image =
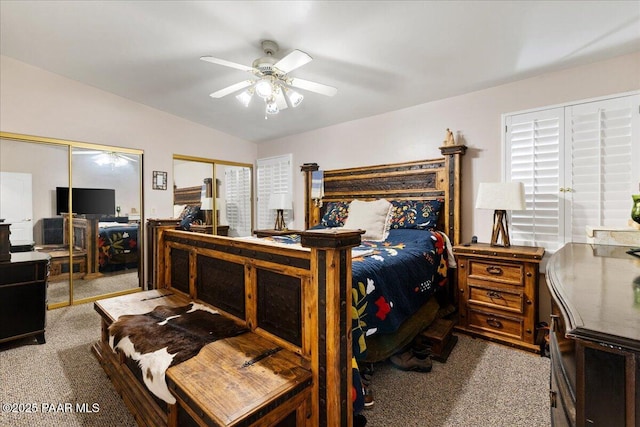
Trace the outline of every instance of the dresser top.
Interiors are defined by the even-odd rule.
[[[492,257],[503,257],[517,259],[525,259],[531,261],[540,261],[544,255],[545,249],[540,247],[518,246],[503,247],[499,246],[492,246],[486,243],[471,243],[473,244],[461,245],[457,245],[453,247],[453,252],[458,255]]]
[[[41,252],[33,251],[26,252],[21,252],[11,253],[11,259],[0,263],[5,265],[22,263],[35,262],[41,262],[49,260],[51,258],[49,254]]]
[[[630,349],[634,351],[640,351],[640,259],[626,253],[628,247],[571,243],[564,246],[551,257],[547,267],[547,282],[552,296],[565,315],[567,334],[574,337]]]

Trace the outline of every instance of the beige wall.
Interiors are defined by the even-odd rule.
[[[460,140],[469,147],[463,161],[462,241],[469,241],[472,235],[477,235],[480,241],[488,241],[491,235],[492,211],[476,211],[473,207],[478,184],[482,181],[501,181],[502,135],[501,114],[640,89],[640,52],[589,65],[549,74],[388,113],[263,143],[258,145],[258,157],[262,158],[292,152],[294,166],[316,161],[322,169],[329,169],[439,157],[439,147],[444,139],[446,128],[451,128]],[[297,167],[294,176],[295,200],[294,204],[295,227],[299,227],[304,223],[302,175]]]
[[[172,157],[174,153],[193,156],[247,163],[253,163],[256,157],[257,149],[255,144],[151,108],[6,57],[0,56],[0,131],[124,147],[144,149],[144,207],[146,217],[171,217],[173,213],[172,176]],[[166,191],[151,189],[152,174],[153,170],[168,171],[168,186]]]

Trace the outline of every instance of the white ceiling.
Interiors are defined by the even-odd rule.
[[[415,105],[640,50],[640,1],[281,1],[0,1],[0,50],[1,54],[247,140],[260,142]],[[264,105],[254,100],[246,109],[231,95],[217,100],[207,96],[212,92],[247,78],[248,73],[198,60],[206,54],[247,65],[262,55],[260,42],[267,38],[279,43],[281,56],[293,49],[304,50],[315,59],[289,75],[337,87],[338,93],[332,98],[305,91],[305,101],[296,109],[290,108],[265,120]]]

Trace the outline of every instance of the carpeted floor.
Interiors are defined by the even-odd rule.
[[[389,363],[375,365],[373,378],[374,408],[363,411],[369,426],[400,426],[405,427],[468,426],[541,427],[550,425],[549,390],[550,360],[530,353],[460,334],[458,342],[445,364],[434,361],[432,371],[428,373],[398,371]]]
[[[105,273],[102,277],[90,280],[78,279],[74,279],[74,299],[78,300],[121,291],[137,288],[139,285],[137,270],[133,270],[129,269],[116,272]],[[47,298],[49,304],[69,301],[69,283],[67,279],[62,281],[52,282],[48,282]]]
[[[106,426],[136,426],[134,420],[117,394],[90,349],[91,344],[100,337],[100,317],[93,309],[93,304],[85,304],[47,311],[46,344],[40,345],[29,339],[0,344],[0,403],[2,407],[0,426]],[[7,405],[22,404],[27,405],[17,409],[36,409],[38,413],[21,413],[7,412]],[[97,404],[96,411],[90,413],[76,411],[76,403],[87,403],[90,409],[94,410],[93,404]]]
[[[550,426],[548,394],[549,359],[544,358],[496,344],[459,335],[459,340],[446,364],[435,363],[431,373],[400,372],[387,364],[378,364],[373,378],[373,387],[376,402],[374,408],[363,412],[368,420],[367,426],[381,427],[440,426]],[[135,422],[90,350],[90,345],[98,339],[100,332],[99,315],[94,312],[92,303],[49,311],[47,317],[46,345],[38,345],[31,339],[0,344],[0,426],[136,426]],[[38,413],[8,412],[7,407],[18,410],[36,409]]]

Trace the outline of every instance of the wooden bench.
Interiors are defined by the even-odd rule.
[[[174,230],[170,225],[157,231],[157,244],[153,253],[158,274],[158,289],[97,301],[94,308],[102,317],[101,339],[93,347],[93,351],[140,426],[274,426],[283,427],[352,426],[351,326],[350,307],[351,282],[351,248],[360,244],[360,232],[352,230],[302,232],[301,237],[304,248],[275,246],[270,244]],[[161,304],[176,307],[187,305],[192,301],[209,306],[248,329],[247,333],[209,343],[193,357],[166,370],[167,384],[177,403],[170,404],[152,395],[144,385],[138,364],[109,346],[109,326],[122,315],[145,314]]]
[[[306,418],[305,405],[311,394],[312,375],[308,362],[299,356],[254,333],[248,332],[238,336],[217,341],[204,347],[198,355],[168,370],[167,379],[171,392],[178,398],[177,426],[190,425],[194,420],[197,424],[227,426],[277,425],[304,425],[297,421],[297,417]]]
[[[298,417],[307,418],[306,404],[310,396],[312,375],[309,363],[306,359],[252,332],[247,332],[241,335],[216,341],[203,347],[198,355],[167,370],[166,377],[170,391],[177,399],[177,405],[162,405],[167,414],[158,414],[151,402],[144,398],[148,393],[142,393],[128,381],[116,384],[116,388],[124,399],[144,409],[144,413],[138,423],[145,425],[163,424],[165,418],[168,425],[181,426],[189,425],[240,426],[263,425],[304,425],[296,421]],[[107,346],[109,325],[124,314],[146,314],[158,305],[183,306],[192,302],[186,296],[164,290],[154,290],[97,301],[94,306],[103,319],[103,339],[93,350],[105,359],[115,355]],[[122,371],[127,370],[127,360],[119,354],[113,366],[120,364]]]

